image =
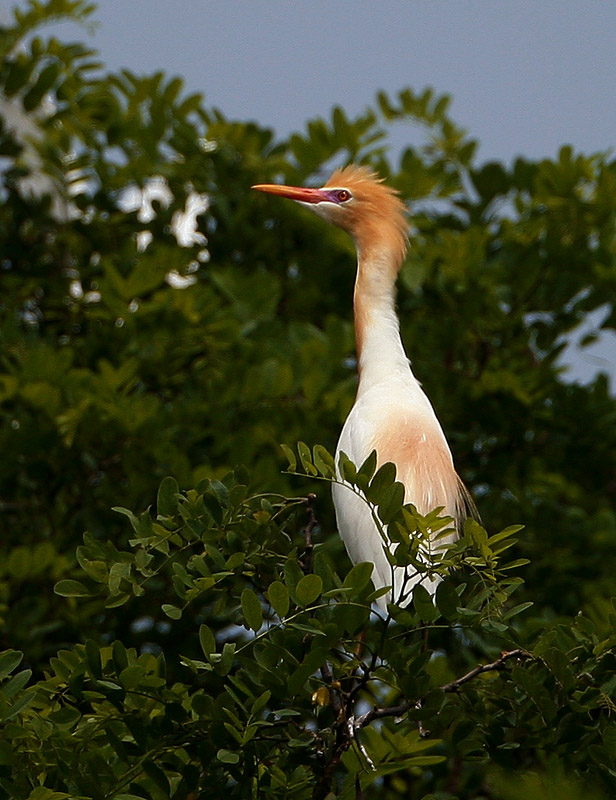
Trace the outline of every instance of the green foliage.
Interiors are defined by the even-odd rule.
[[[354,797],[357,786],[413,794],[448,784],[454,763],[460,794],[468,794],[486,766],[497,787],[504,772],[537,753],[610,785],[616,728],[612,720],[614,608],[602,628],[583,616],[542,629],[518,625],[518,615],[527,608],[511,599],[522,580],[509,574],[520,564],[502,559],[513,542],[514,528],[490,536],[476,523],[470,523],[463,538],[427,566],[415,558],[412,542],[438,520],[401,504],[391,517],[390,528],[416,530],[417,537],[401,536],[395,560],[445,576],[434,600],[418,585],[409,606],[390,604],[388,614],[372,612],[371,564],[359,564],[340,576],[326,542],[308,546],[298,533],[297,513],[304,517],[306,503],[248,493],[244,475],[233,473],[183,493],[168,477],[160,483],[156,515],[125,513],[132,531],[127,550],[86,537],[78,555],[83,581],[60,581],[55,588],[61,595],[96,598],[112,609],[144,597],[152,617],[185,631],[185,620],[206,620],[174,650],[127,648],[119,638],[106,645],[88,639],[52,657],[42,679],[32,682],[32,670],[17,671],[23,656],[12,650],[0,655],[0,711],[6,726],[0,742],[0,788],[8,798],[29,798],[32,782],[44,771],[48,790],[62,789],[66,797],[198,797],[225,792],[234,797],[326,797],[335,786],[336,797]],[[367,486],[375,513],[388,506],[395,475],[386,480],[376,472]],[[327,473],[331,456],[318,448]],[[493,660],[467,669],[475,657]],[[357,488],[365,465],[355,471]],[[299,446],[310,468],[306,446]]]
[[[564,146],[554,161],[476,164],[476,144],[448,115],[448,97],[406,89],[351,119],[339,108],[283,141],[253,123],[231,121],[164,75],[107,74],[89,47],[37,35],[41,23],[68,17],[88,21],[91,4],[66,0],[29,1],[0,35],[0,245],[0,511],[4,536],[0,573],[0,797],[23,800],[245,797],[342,798],[504,800],[514,796],[611,798],[616,787],[614,545],[615,405],[603,375],[585,387],[566,382],[559,360],[569,332],[614,296],[616,167],[606,155],[584,156]],[[256,182],[306,183],[347,160],[370,163],[398,189],[413,211],[413,244],[401,274],[399,303],[402,331],[416,371],[439,412],[465,482],[472,487],[487,528],[469,520],[462,540],[444,549],[427,547],[429,531],[446,529],[448,522],[406,506],[392,465],[334,463],[331,451],[356,389],[351,311],[354,253],[346,237],[296,208],[247,191]],[[349,565],[337,535],[327,486],[338,474],[363,497],[394,549],[391,562],[444,577],[434,598],[417,586],[410,602],[375,611],[370,564]],[[391,159],[387,137],[392,124],[419,128],[423,141]],[[609,305],[601,327],[614,330],[616,317]]]

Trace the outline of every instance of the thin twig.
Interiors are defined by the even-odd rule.
[[[501,652],[500,657],[491,663],[477,666],[461,677],[441,687],[443,691],[448,693],[455,692],[464,684],[472,680],[479,675],[491,671],[497,671],[503,669],[507,661],[514,659],[526,659],[531,658],[531,654],[520,648],[514,650]]]
[[[357,729],[355,728],[353,716],[347,720],[347,734],[351,741],[354,741],[360,752],[364,758],[368,766],[371,771],[376,771],[375,765],[361,741],[356,736]]]
[[[330,692],[331,706],[337,715],[341,709],[341,705],[339,693],[339,687],[333,687],[334,677],[328,662],[324,662],[320,669],[323,680],[328,686]]]
[[[318,496],[314,493],[309,493],[305,499],[308,517],[308,522],[301,532],[305,539],[305,545],[304,556],[302,560],[302,564],[304,573],[308,574],[312,573],[313,561],[313,549],[312,534],[314,530],[319,524],[316,518],[314,508]]]
[[[334,774],[343,754],[354,741],[370,768],[374,768],[374,764],[357,738],[359,731],[375,720],[390,717],[401,717],[410,710],[421,708],[423,698],[402,703],[398,705],[385,708],[376,707],[356,718],[349,712],[353,701],[348,698],[346,704],[339,706],[337,723],[335,727],[336,736],[331,757],[325,767],[322,775],[313,792],[313,800],[323,800],[328,794]],[[499,658],[490,663],[477,666],[459,678],[441,687],[442,691],[448,693],[456,692],[464,685],[483,673],[502,670],[510,660],[531,658],[531,654],[519,648],[514,650],[502,652]],[[364,676],[368,680],[370,673],[369,668]],[[360,680],[360,685],[364,684],[364,680]],[[323,676],[327,683],[327,678]]]
[[[502,670],[508,661],[515,658],[520,659],[531,658],[530,654],[519,648],[514,650],[501,653],[500,657],[491,663],[477,666],[464,675],[441,687],[442,691],[448,693],[456,692],[465,684],[483,673]],[[374,720],[389,717],[400,717],[412,709],[416,709],[422,702],[422,698],[418,700],[406,701],[398,705],[384,708],[374,708],[359,717],[355,720],[355,729],[363,728]]]

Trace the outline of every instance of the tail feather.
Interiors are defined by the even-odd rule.
[[[460,477],[456,473],[458,493],[455,516],[454,520],[459,534],[462,535],[464,523],[467,518],[471,518],[480,523],[481,523],[481,518],[473,498],[470,492],[465,485]]]

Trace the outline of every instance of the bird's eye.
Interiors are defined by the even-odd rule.
[[[343,189],[336,192],[336,197],[337,201],[342,203],[347,201],[351,198],[351,194],[348,190]]]

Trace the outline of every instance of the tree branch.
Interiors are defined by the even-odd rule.
[[[321,800],[328,794],[335,769],[338,765],[344,752],[354,741],[358,744],[360,751],[365,757],[369,767],[375,768],[366,751],[356,739],[357,733],[363,728],[375,720],[390,717],[400,717],[412,709],[421,708],[423,697],[416,700],[406,701],[398,705],[385,708],[376,707],[357,717],[348,714],[348,707],[339,706],[339,717],[335,727],[336,735],[332,756],[326,766],[320,780],[314,789],[313,800]],[[514,650],[502,652],[499,658],[487,664],[479,665],[460,677],[442,686],[441,690],[446,693],[456,692],[464,685],[482,674],[493,671],[499,671],[505,668],[506,664],[513,659],[527,659],[532,658],[531,654],[519,648]]]
[[[441,687],[442,691],[448,693],[456,692],[465,684],[483,673],[502,670],[508,661],[515,659],[524,659],[531,658],[531,654],[519,648],[511,651],[502,652],[499,658],[490,663],[477,666],[464,675]],[[398,705],[385,708],[374,708],[356,719],[354,725],[355,732],[375,720],[390,717],[398,717],[421,705],[422,698],[416,700],[406,701]]]
[[[531,654],[520,648],[514,650],[502,652],[499,658],[492,662],[484,665],[478,665],[467,673],[459,678],[441,687],[442,691],[450,693],[455,692],[463,685],[472,680],[479,675],[491,671],[497,671],[503,669],[507,661],[514,659],[522,660],[532,658]]]
[[[302,529],[302,533],[305,539],[305,546],[304,555],[302,561],[303,573],[308,574],[312,573],[313,557],[313,553],[312,532],[319,524],[316,518],[314,508],[317,497],[316,493],[309,493],[306,498],[306,504],[308,519],[306,526]]]

